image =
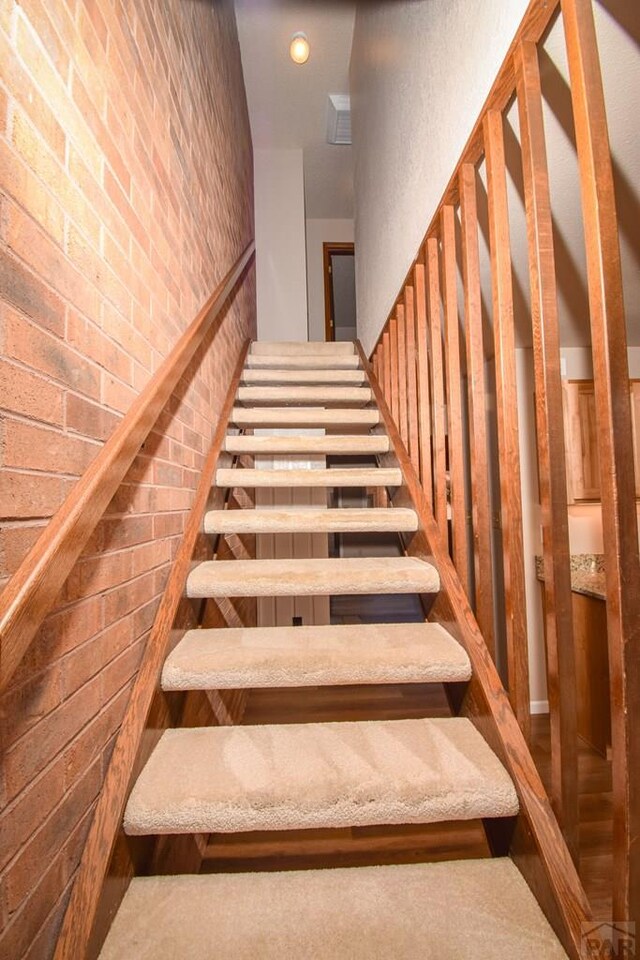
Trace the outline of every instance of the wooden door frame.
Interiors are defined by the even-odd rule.
[[[333,293],[331,278],[331,259],[332,255],[354,255],[354,242],[323,242],[323,266],[324,288],[325,314],[325,341],[335,341],[335,335]]]

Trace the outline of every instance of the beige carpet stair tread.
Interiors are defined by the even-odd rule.
[[[127,834],[237,832],[257,830],[328,828],[382,824],[425,823],[516,815],[518,808],[517,794],[507,772],[469,719],[449,718],[172,729],[165,731],[134,786],[126,808],[124,823]]]
[[[275,357],[290,356],[347,356],[357,354],[353,341],[331,342],[319,341],[315,342],[295,341],[264,341],[253,341],[250,348],[250,355],[255,356],[271,356]]]
[[[310,436],[306,435],[274,436],[229,435],[225,438],[224,449],[227,453],[240,454],[259,454],[263,455],[282,454],[305,455],[359,455],[387,453],[389,449],[389,438],[384,434],[376,435],[328,435]]]
[[[143,877],[132,880],[100,955],[100,960],[332,960],[566,960],[566,955],[524,879],[510,858],[436,862],[432,863],[284,872]]]
[[[398,486],[402,485],[402,472],[396,468],[340,468],[318,469],[286,469],[278,470],[221,468],[216,471],[215,482],[217,487],[291,487],[295,486],[335,488],[341,487]]]
[[[372,398],[372,393],[369,387],[361,386],[292,386],[239,386],[236,398],[238,402],[255,404],[264,403],[271,405],[276,404],[363,404],[369,403]]]
[[[230,419],[236,426],[251,427],[289,427],[296,426],[309,428],[318,427],[356,427],[367,428],[377,425],[380,421],[380,415],[377,409],[371,408],[300,408],[292,407],[276,408],[262,407],[252,408],[234,407]]]
[[[290,383],[295,384],[361,384],[366,382],[366,374],[360,370],[328,370],[324,369],[312,370],[294,370],[263,368],[248,368],[243,371],[242,378],[243,383],[286,384]]]
[[[345,355],[336,354],[319,356],[307,355],[291,356],[259,355],[248,353],[246,360],[246,367],[266,369],[273,368],[296,370],[334,369],[359,369],[361,360],[357,354]]]
[[[210,511],[205,514],[204,529],[207,534],[226,533],[365,532],[412,532],[418,529],[418,517],[414,510],[407,508],[331,508],[294,507],[290,508],[266,508]]]
[[[437,593],[441,587],[437,570],[429,563],[415,558],[403,557],[367,557],[363,558],[283,559],[211,561],[202,562],[195,566],[187,577],[186,592],[189,598],[275,596],[317,596],[378,593]]]
[[[166,660],[162,675],[162,689],[167,690],[198,689],[235,689],[329,685],[398,683],[463,682],[471,677],[470,661],[464,649],[441,625],[434,623],[395,623],[391,624],[323,625],[192,630],[187,632]]]

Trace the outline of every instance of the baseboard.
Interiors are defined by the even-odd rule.
[[[549,705],[548,700],[532,700],[530,703],[530,711],[532,715],[547,714],[549,713]]]

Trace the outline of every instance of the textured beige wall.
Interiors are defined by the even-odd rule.
[[[393,3],[358,3],[351,62],[351,90],[354,134],[356,278],[359,334],[367,351],[372,347],[398,291],[527,6],[526,0],[483,0],[482,4],[461,0],[397,0]]]

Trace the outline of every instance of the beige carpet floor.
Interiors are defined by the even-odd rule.
[[[100,960],[566,960],[566,955],[517,869],[509,859],[498,859],[281,873],[136,878],[132,883],[100,955]]]
[[[514,815],[518,810],[518,798],[508,773],[471,722],[461,718],[245,726],[166,730],[132,791],[125,815],[125,830],[131,834],[224,832],[430,822]]]

